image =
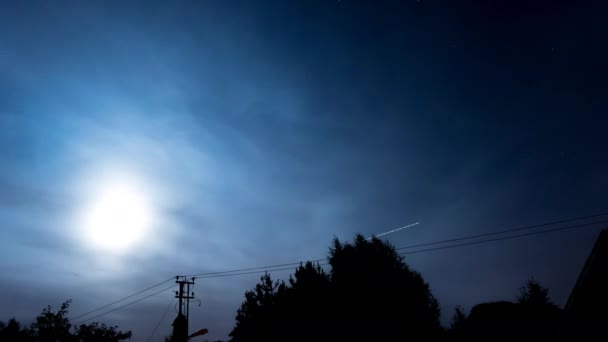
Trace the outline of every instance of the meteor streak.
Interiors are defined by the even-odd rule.
[[[370,240],[374,237],[379,237],[393,233],[401,230],[415,226],[419,224],[420,224],[420,222],[417,222],[401,227],[376,235],[372,235],[372,236],[366,239],[366,240]]]

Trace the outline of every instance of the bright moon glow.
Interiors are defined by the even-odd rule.
[[[149,207],[147,197],[143,191],[133,184],[122,182],[108,182],[100,191],[87,211],[85,217],[84,227],[86,239],[95,247],[112,252],[123,252],[139,241],[143,239],[151,224],[152,211]]]

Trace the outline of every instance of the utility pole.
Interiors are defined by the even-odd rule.
[[[195,278],[190,278],[190,281],[185,277],[176,276],[176,282],[179,286],[179,291],[176,292],[176,296],[179,300],[179,311],[177,316],[173,323],[173,329],[172,342],[186,342],[188,339],[188,330],[189,308],[190,299],[194,299],[194,293],[189,291],[194,283]]]

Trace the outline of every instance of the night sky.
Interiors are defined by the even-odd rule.
[[[55,306],[72,297],[72,315],[93,309],[175,275],[253,267],[325,257],[332,238],[352,239],[357,232],[368,236],[418,221],[422,224],[384,237],[398,247],[602,212],[608,208],[608,167],[606,134],[608,126],[608,13],[603,2],[481,1],[282,1],[109,2],[3,1],[0,5],[0,294],[0,321],[13,316],[25,323],[49,304]],[[411,255],[405,258],[430,284],[441,305],[444,323],[448,321],[456,304],[468,309],[480,302],[514,298],[523,282],[532,276],[550,289],[556,303],[563,306],[600,228],[590,228]],[[210,339],[227,338],[245,291],[255,285],[259,274],[198,280],[194,290],[203,305],[191,307],[191,329],[208,327]],[[172,298],[170,291],[98,319],[134,331],[134,341],[146,340]],[[142,229],[93,238],[102,224],[120,226],[127,222]],[[121,206],[126,218],[99,219],[108,207]],[[172,308],[155,335],[158,340],[169,334]],[[275,274],[285,280],[290,271]]]

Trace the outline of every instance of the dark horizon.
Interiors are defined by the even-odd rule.
[[[607,6],[600,2],[536,1],[266,1],[88,2],[5,1],[0,12],[0,225],[4,234],[0,242],[0,319],[30,320],[49,304],[55,307],[72,297],[71,314],[83,313],[179,274],[197,274],[324,258],[333,236],[349,241],[357,232],[369,237],[420,221],[417,225],[382,237],[396,248],[607,212],[608,161],[602,158],[607,146],[606,60]],[[555,303],[564,306],[599,232],[606,224],[591,227],[409,255],[404,260],[427,280],[442,309],[441,322],[447,324],[457,304],[469,309],[475,304],[515,298],[517,289],[532,277],[548,288]],[[203,304],[191,310],[192,321],[204,322],[210,340],[226,339],[245,291],[257,284],[259,273],[198,281],[195,290]],[[134,331],[133,341],[145,340],[169,303],[170,295],[158,296],[104,316],[102,321]],[[155,336],[168,336],[170,324],[162,324]],[[289,269],[276,275],[287,280]]]

